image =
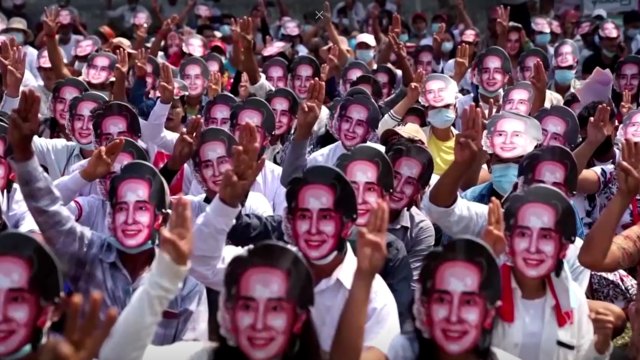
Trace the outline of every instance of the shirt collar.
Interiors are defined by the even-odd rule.
[[[410,227],[410,222],[409,211],[405,208],[404,208],[398,217],[393,223],[389,224],[388,228],[395,229],[401,228],[402,227]]]
[[[346,254],[343,261],[338,268],[337,267],[332,276],[341,282],[347,290],[351,289],[353,278],[357,265],[357,260],[349,244],[347,242],[346,247]]]
[[[104,241],[100,254],[100,259],[106,262],[111,263],[115,262],[117,257],[117,249],[107,241]]]

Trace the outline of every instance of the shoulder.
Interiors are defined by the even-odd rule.
[[[505,351],[495,347],[492,347],[491,349],[493,353],[498,360],[520,360],[520,358],[510,354],[510,353],[505,352]]]
[[[279,176],[282,172],[282,167],[270,161],[265,161],[264,170],[271,174],[275,174]]]
[[[400,334],[394,337],[391,342],[387,355],[388,360],[412,360],[416,359],[418,355],[419,349],[418,341],[416,335],[412,333],[406,335]]]

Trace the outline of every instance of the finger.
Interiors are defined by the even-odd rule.
[[[66,313],[66,317],[64,331],[64,335],[70,342],[74,343],[76,339],[81,308],[83,302],[83,298],[82,294],[77,293],[73,294],[68,302]]]
[[[93,329],[95,329],[99,321],[100,317],[100,311],[103,300],[103,294],[97,291],[93,291],[90,295],[89,310],[80,329],[80,335],[85,336],[92,333]]]
[[[125,141],[123,138],[116,138],[106,146],[105,153],[106,156],[111,159],[114,160],[117,155],[122,151]]]
[[[100,328],[98,331],[93,333],[89,340],[85,345],[83,352],[83,358],[88,359],[92,359],[97,358],[98,353],[103,344],[106,339],[110,334],[111,330],[115,323],[118,317],[118,313],[117,309],[112,307],[108,309],[105,315]]]
[[[371,210],[369,218],[365,227],[370,233],[375,233],[378,227],[378,223],[380,220],[380,200],[378,200],[373,206],[372,210]]]
[[[319,81],[319,84],[318,95],[316,99],[319,104],[321,104],[324,102],[325,88],[326,85],[325,84],[323,81]]]
[[[192,220],[191,207],[188,199],[180,195],[175,202],[176,210],[172,209],[170,220],[171,228],[180,228],[190,232],[192,227]]]
[[[378,229],[379,233],[384,233],[387,231],[389,223],[389,208],[388,203],[386,200],[382,200],[382,210],[381,208],[382,213],[381,216],[382,216],[380,224],[380,228]]]

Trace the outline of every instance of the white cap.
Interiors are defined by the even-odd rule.
[[[359,43],[365,43],[372,47],[376,47],[377,45],[375,38],[372,34],[364,33],[363,33],[356,36],[356,45]]]
[[[592,18],[599,16],[604,17],[602,18],[607,19],[607,13],[604,9],[598,8],[600,9],[595,9],[592,13]]]

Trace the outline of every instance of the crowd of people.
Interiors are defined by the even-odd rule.
[[[407,18],[399,0],[325,2],[296,20],[282,0],[260,1],[244,14],[225,13],[225,2],[152,1],[149,9],[132,0],[117,8],[106,0],[104,24],[91,30],[69,0],[50,6],[35,20],[24,0],[3,4],[0,27],[0,359],[88,360],[92,359],[409,360],[561,360],[640,359],[640,305],[636,299],[640,241],[640,11],[617,14],[596,11],[533,9],[517,0],[489,8],[486,30],[475,27],[463,0],[429,17],[420,11]],[[613,344],[622,333],[629,339],[623,348]]]

